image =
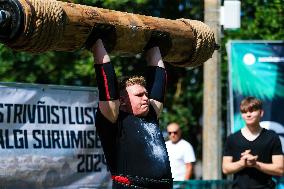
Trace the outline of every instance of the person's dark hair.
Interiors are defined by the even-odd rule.
[[[240,111],[243,113],[250,112],[258,110],[262,110],[262,102],[261,100],[251,96],[249,97],[247,97],[241,101],[240,107]]]

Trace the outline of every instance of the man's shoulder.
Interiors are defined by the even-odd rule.
[[[239,130],[233,133],[229,134],[227,138],[235,138],[240,136],[241,134],[241,130]]]
[[[279,138],[279,135],[273,130],[263,128],[261,135],[266,138],[270,138],[272,140],[276,140],[274,139]]]
[[[278,136],[278,134],[273,130],[268,129],[264,128],[263,127],[262,132],[268,135],[270,135],[275,136],[273,135]]]
[[[192,147],[192,145],[187,141],[183,139],[182,139],[179,141],[180,145],[188,146]]]

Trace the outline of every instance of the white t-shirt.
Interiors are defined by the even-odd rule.
[[[196,159],[194,151],[192,145],[186,141],[182,139],[175,144],[170,141],[170,140],[166,142],[166,145],[169,156],[170,163],[172,174],[174,181],[183,181],[185,176],[186,169],[185,164],[187,163],[191,163],[196,161]]]

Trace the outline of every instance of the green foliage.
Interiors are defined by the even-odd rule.
[[[280,40],[284,39],[284,16],[283,18],[284,13],[283,0],[272,0],[270,1],[246,1],[242,2],[242,8],[241,29],[237,31],[229,31],[225,33],[226,39],[230,38],[231,39],[246,39],[269,40]]]
[[[148,0],[71,0],[73,1],[69,1],[69,2],[86,5],[93,6],[110,9],[122,11],[133,12],[137,13],[147,4]],[[64,0],[67,1],[69,0]]]
[[[89,53],[80,53],[52,52],[48,52],[40,54],[33,54],[21,52],[16,52],[6,48],[2,44],[0,47],[0,71],[1,81],[10,82],[17,82],[34,83],[49,84],[72,85],[81,85],[87,83],[94,85],[93,79],[94,71],[93,73],[92,64],[93,60]]]

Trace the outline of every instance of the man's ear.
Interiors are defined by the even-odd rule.
[[[261,116],[262,118],[264,114],[264,110],[260,110],[261,112]]]

